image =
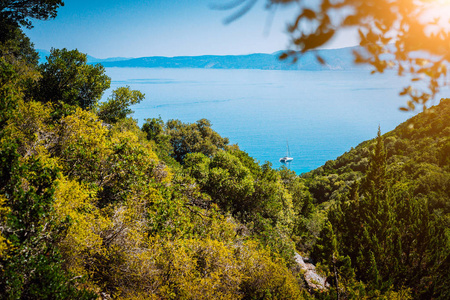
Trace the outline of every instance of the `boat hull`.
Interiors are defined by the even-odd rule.
[[[293,160],[293,158],[289,157],[283,157],[282,159],[281,157],[279,161],[284,163],[289,162]]]

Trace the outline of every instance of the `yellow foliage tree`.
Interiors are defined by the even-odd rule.
[[[55,220],[55,225],[58,226],[68,223],[68,227],[65,236],[59,244],[64,260],[64,264],[67,270],[77,275],[90,276],[95,267],[92,262],[92,257],[96,255],[100,255],[106,251],[103,242],[101,234],[111,223],[110,219],[101,212],[96,206],[96,199],[92,191],[89,191],[86,186],[63,176],[54,183],[56,187],[54,197],[55,197],[53,217]]]
[[[4,255],[6,255],[8,248],[9,244],[8,239],[4,237],[3,232],[6,228],[6,226],[7,216],[10,211],[10,208],[6,205],[7,199],[4,195],[0,195],[0,259],[4,257]]]

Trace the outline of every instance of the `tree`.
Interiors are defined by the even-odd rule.
[[[408,95],[407,107],[400,108],[404,110],[414,110],[417,105],[421,106],[425,109],[430,101],[442,87],[449,84],[446,74],[450,56],[448,51],[449,27],[444,25],[447,20],[441,20],[433,17],[439,8],[439,1],[415,0],[396,1],[388,0],[332,0],[310,1],[288,0],[266,0],[268,9],[274,9],[278,5],[286,6],[291,5],[299,9],[292,23],[288,25],[288,31],[291,41],[292,48],[280,56],[281,59],[292,58],[294,62],[305,52],[320,48],[344,30],[355,29],[360,39],[360,49],[354,51],[355,63],[369,63],[373,68],[373,73],[382,73],[387,69],[395,68],[399,75],[411,75],[411,82],[422,81],[426,84],[426,89],[415,88],[411,85],[404,88],[400,95]],[[245,14],[258,0],[243,0],[227,6],[227,9],[241,7],[226,21],[231,21]],[[323,59],[318,56],[319,62],[325,63]]]
[[[383,138],[381,134],[380,126],[378,129],[376,141],[369,166],[364,183],[364,188],[371,189],[379,194],[383,194],[385,192],[386,178],[386,153]]]
[[[157,118],[151,118],[145,119],[145,122],[142,127],[142,131],[146,133],[147,135],[147,139],[149,140],[153,140],[159,143],[158,138],[159,136],[164,134],[164,130],[165,126],[164,122],[161,117]]]
[[[186,154],[198,152],[202,153],[209,157],[216,153],[220,149],[224,149],[229,142],[228,138],[223,138],[211,128],[211,124],[209,120],[205,119],[200,119],[196,123],[186,124],[178,120],[169,120],[166,125],[167,134],[171,136],[171,142],[173,149],[172,157],[181,163],[185,159]]]
[[[137,90],[131,90],[129,86],[125,87],[120,87],[113,91],[111,95],[106,102],[101,103],[99,108],[98,115],[102,120],[108,123],[116,123],[118,120],[126,118],[126,117],[134,112],[128,107],[130,106],[139,103],[144,99],[145,95]]]
[[[57,13],[57,8],[64,5],[63,0],[4,0],[0,2],[0,44],[11,39],[11,34],[22,26],[30,29],[32,27],[31,19],[46,20],[50,18],[55,18]]]
[[[39,56],[37,52],[35,51],[33,43],[31,43],[29,38],[24,34],[20,28],[16,28],[8,32],[8,38],[4,41],[0,41],[0,56],[4,57],[10,60],[13,58],[16,60],[21,60],[24,64],[28,64],[37,67],[38,63]]]
[[[38,100],[45,103],[49,102],[56,103],[60,101],[66,104],[80,107],[86,109],[94,107],[100,99],[104,91],[110,87],[111,80],[105,73],[104,67],[99,64],[93,66],[87,64],[87,56],[77,50],[70,50],[64,49],[52,49],[46,63],[41,66],[41,71],[42,77],[35,88],[34,97]]]
[[[44,157],[32,158],[19,160],[16,154],[11,163],[13,167],[7,182],[3,182],[4,187],[0,191],[0,198],[6,202],[6,215],[0,223],[3,233],[7,240],[7,247],[5,255],[0,255],[0,293],[4,299],[94,299],[95,295],[89,292],[77,289],[75,279],[70,281],[69,276],[63,269],[59,251],[54,242],[59,240],[64,231],[64,226],[53,226],[53,220],[48,216],[53,208],[54,196],[53,183],[58,176],[59,171],[55,160]],[[5,145],[1,144],[0,149],[4,150]],[[5,207],[1,208],[5,211]]]
[[[6,1],[1,1],[0,8],[1,23],[7,23],[14,24],[18,26],[24,26],[28,28],[32,28],[31,21],[30,19],[46,20],[50,18],[55,18],[57,14],[57,8],[64,5],[64,2],[61,0],[4,0]]]
[[[251,211],[253,207],[249,205],[249,197],[255,192],[254,188],[253,177],[247,168],[240,162],[238,158],[227,152],[223,151],[219,151],[212,159],[207,158],[204,154],[198,153],[187,154],[185,158],[185,167],[191,175],[195,177],[202,186],[203,190],[208,193],[221,208],[234,214]]]
[[[173,152],[173,148],[170,140],[171,136],[167,134],[165,124],[160,116],[157,118],[150,118],[146,119],[141,129],[146,135],[147,140],[152,141],[155,146],[155,150],[161,160],[170,165],[178,164],[172,156]]]

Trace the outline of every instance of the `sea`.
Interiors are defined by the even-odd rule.
[[[379,126],[383,134],[392,130],[398,125],[420,111],[413,113],[400,111],[399,108],[406,105],[407,97],[398,94],[409,83],[406,78],[396,76],[395,72],[371,75],[368,70],[344,71],[305,71],[225,69],[115,68],[106,68],[106,72],[112,79],[111,89],[104,95],[105,100],[112,89],[125,85],[145,93],[145,100],[136,105],[132,106],[133,116],[141,126],[147,118],[161,117],[165,121],[176,118],[184,122],[193,122],[206,117],[212,124],[212,128],[224,137],[228,137],[231,144],[236,144],[260,163],[270,162],[275,169],[285,166],[299,174],[307,172],[321,166],[328,160],[334,159],[364,141],[375,137]],[[286,164],[280,163],[279,159],[287,154],[287,144],[293,161]],[[448,88],[439,94],[434,104],[438,104],[441,97],[450,97],[450,92]]]

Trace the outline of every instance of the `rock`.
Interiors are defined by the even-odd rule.
[[[304,272],[304,277],[306,282],[310,288],[317,290],[326,290],[329,285],[326,281],[326,277],[322,276],[316,272],[316,268],[315,267],[312,263],[306,262],[307,260],[297,253],[295,255],[295,259],[298,264],[300,267]]]

